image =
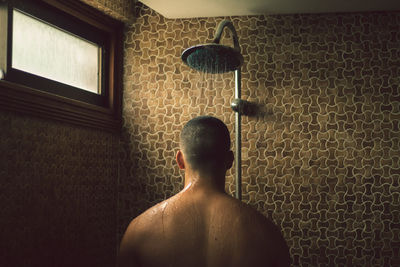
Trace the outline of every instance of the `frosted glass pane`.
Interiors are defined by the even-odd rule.
[[[84,90],[100,94],[99,85],[99,56],[101,48],[97,45],[66,32],[16,10],[13,10],[13,17],[12,60],[12,67],[23,71],[43,77],[80,88]]]

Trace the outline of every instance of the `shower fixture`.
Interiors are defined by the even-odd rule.
[[[241,179],[241,115],[247,115],[245,112],[248,102],[241,99],[241,70],[240,68],[243,63],[243,57],[240,52],[240,50],[237,33],[231,21],[225,20],[219,24],[212,43],[198,45],[188,48],[183,52],[181,57],[184,63],[190,67],[201,72],[210,73],[223,73],[233,71],[235,71],[235,98],[231,106],[235,113],[235,161],[235,178],[236,188],[235,195],[237,199],[241,200],[242,196]],[[219,44],[224,27],[228,27],[232,33],[232,36],[234,47],[227,46]]]
[[[219,25],[217,29],[212,43],[197,45],[186,49],[182,54],[182,60],[190,67],[196,70],[207,73],[223,73],[239,69],[243,62],[243,57],[240,52],[240,49],[236,31],[231,21],[224,20]],[[219,44],[223,30],[226,26],[231,30],[233,39],[234,47],[227,46]]]

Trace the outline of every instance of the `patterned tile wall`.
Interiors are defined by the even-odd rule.
[[[243,118],[243,199],[278,224],[290,248],[293,266],[400,266],[400,187],[399,183],[400,55],[400,13],[381,13],[302,15],[230,17],[237,30],[245,62],[242,68],[242,97],[259,105],[258,116]],[[216,76],[200,74],[183,65],[179,57],[185,48],[210,41],[221,18],[187,19],[166,19],[140,3],[137,7],[137,21],[126,30],[125,41],[123,130],[120,155],[119,235],[123,232],[130,219],[154,204],[182,190],[183,175],[174,162],[180,129],[187,120],[198,115],[209,114],[222,119],[233,133],[234,115],[230,108],[234,89],[233,73]],[[231,169],[225,188],[230,194],[234,194],[233,173]]]
[[[117,242],[117,194],[118,172],[118,152],[119,136],[112,134],[56,122],[38,119],[28,116],[22,116],[0,111],[0,246],[0,266],[9,267],[36,266],[40,267],[87,266],[106,267],[115,266]],[[135,0],[80,0],[115,18],[128,23],[133,21]]]
[[[117,240],[116,232],[117,226],[117,213],[118,137],[112,134],[56,122],[38,119],[28,116],[22,116],[1,111],[0,116],[0,255],[0,267],[27,267],[114,266]]]
[[[116,19],[128,23],[133,23],[134,19],[135,6],[136,0],[78,0],[85,3],[95,8]]]

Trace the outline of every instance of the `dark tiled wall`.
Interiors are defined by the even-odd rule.
[[[115,265],[117,249],[117,195],[118,173],[118,152],[119,136],[96,130],[0,111],[0,267],[55,267],[86,266],[107,267]],[[86,3],[97,8],[113,17],[126,22],[133,20],[134,0],[81,0]]]
[[[134,13],[136,0],[78,0],[85,3],[101,11],[114,18],[127,23],[130,23],[134,21]]]
[[[366,13],[362,14],[336,14],[235,17],[230,18],[237,29],[245,62],[243,67],[242,88],[243,98],[258,104],[260,108],[259,116],[243,118],[243,199],[279,225],[289,245],[293,266],[395,266],[400,264],[400,218],[399,151],[400,13]],[[180,129],[187,120],[200,114],[211,114],[223,120],[233,132],[234,114],[229,107],[233,97],[234,88],[233,73],[220,76],[201,75],[183,65],[180,59],[181,52],[190,46],[210,41],[221,18],[167,20],[143,5],[137,5],[138,17],[136,23],[127,28],[125,37],[124,94],[124,125],[120,158],[121,164],[119,212],[121,234],[130,219],[154,204],[178,192],[182,187],[183,178],[174,161]],[[234,191],[233,170],[228,175],[226,189],[231,195]]]
[[[0,112],[0,242],[0,266],[9,267],[32,267],[115,266],[116,247],[117,211],[118,137],[112,134],[65,124],[2,112]]]

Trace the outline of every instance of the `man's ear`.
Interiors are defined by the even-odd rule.
[[[183,154],[184,153],[180,150],[179,149],[176,155],[176,161],[178,165],[179,168],[183,170],[184,168],[185,170],[185,163]]]
[[[226,162],[226,170],[228,170],[233,166],[234,156],[233,152],[231,150],[227,153]]]

